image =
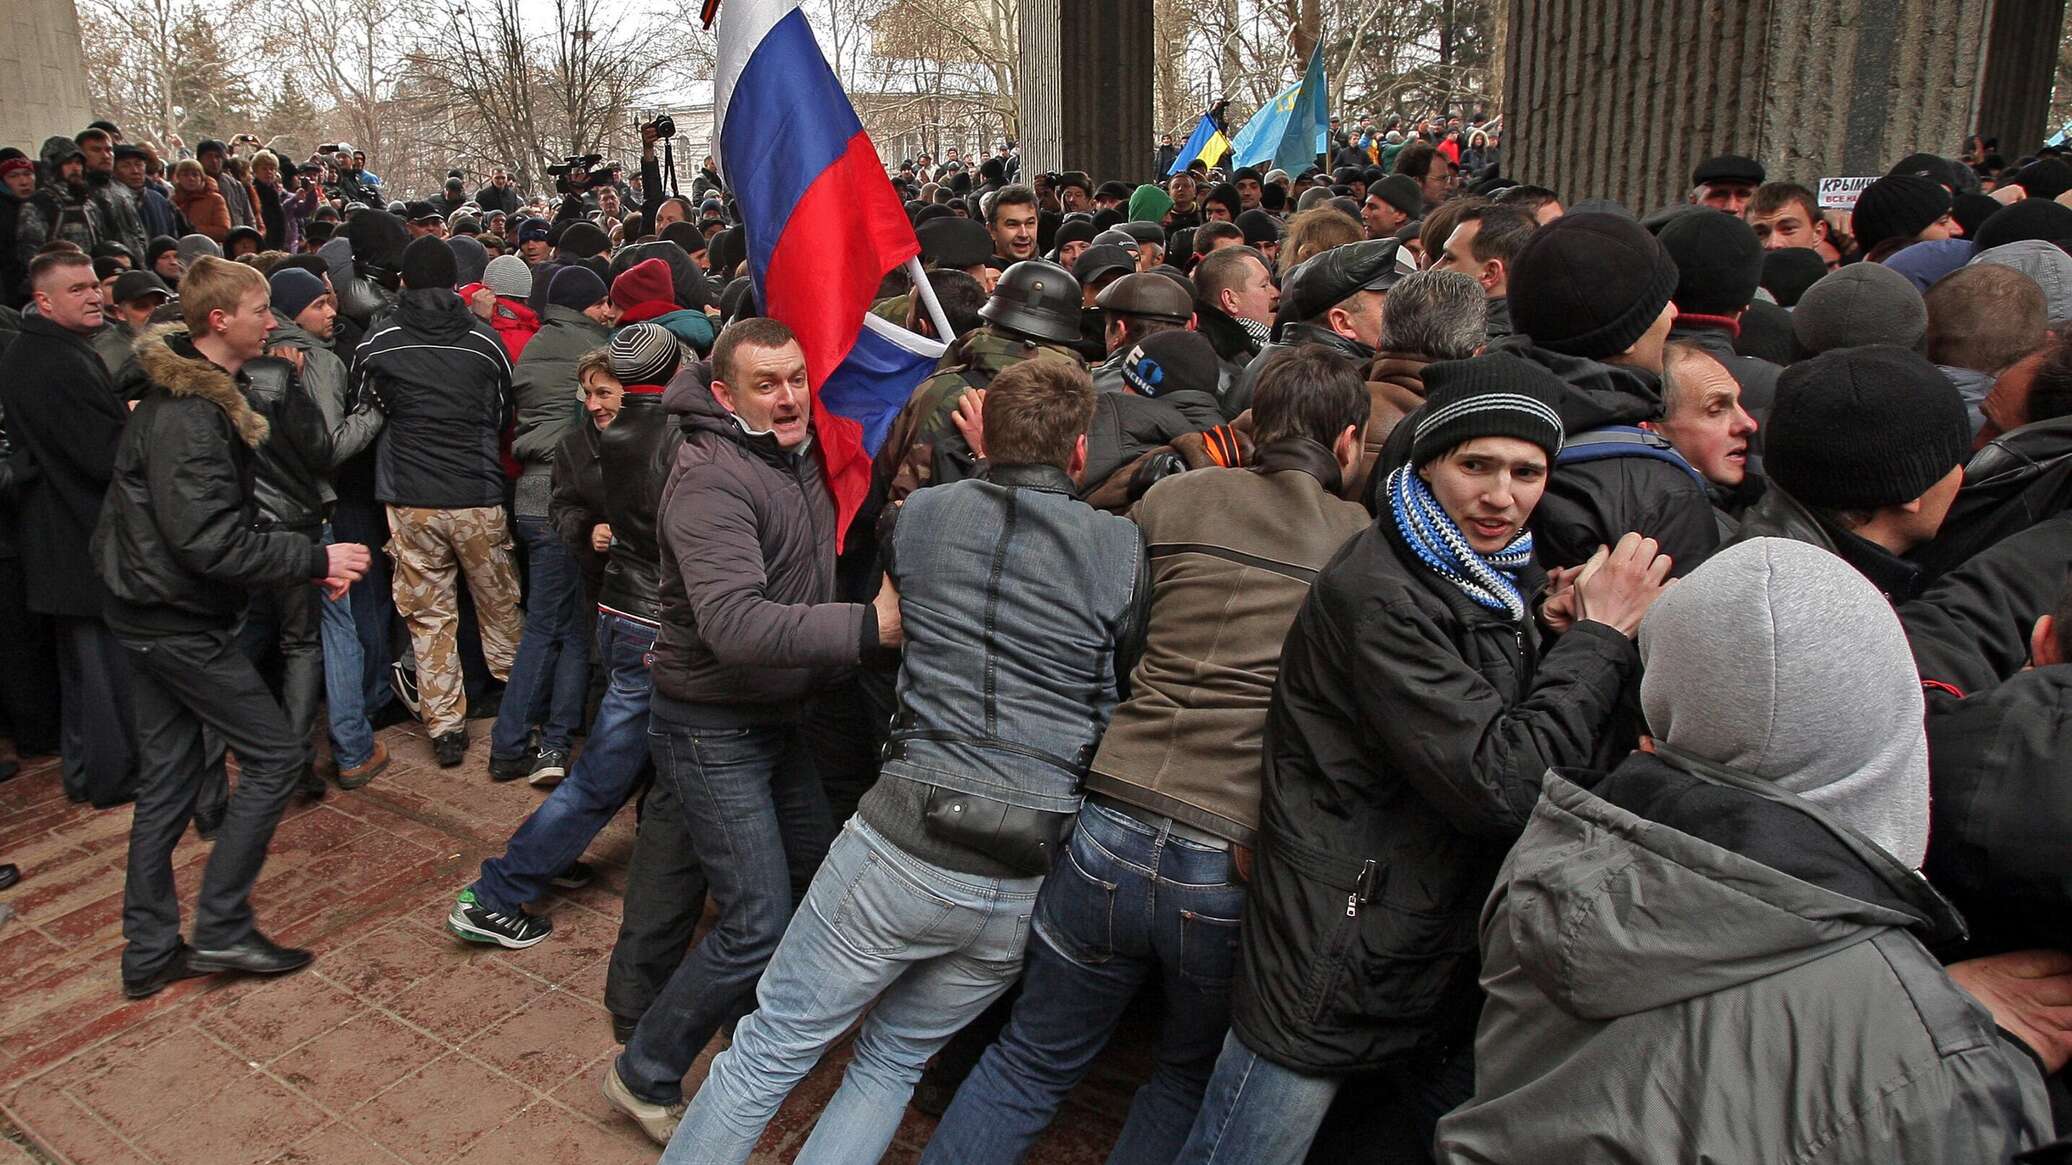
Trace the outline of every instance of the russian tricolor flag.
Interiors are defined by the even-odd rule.
[[[915,233],[870,140],[818,45],[797,0],[727,0],[718,15],[715,120],[722,174],[733,191],[743,220],[750,270],[763,312],[791,327],[804,347],[810,383],[816,388],[818,446],[844,531],[869,490],[870,452],[914,387],[932,369],[942,347],[897,327],[864,333],[864,319],[885,273],[919,253]]]

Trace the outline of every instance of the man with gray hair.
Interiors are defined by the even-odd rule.
[[[1423,370],[1434,361],[1468,359],[1481,351],[1485,341],[1489,300],[1482,284],[1472,275],[1434,267],[1405,277],[1392,288],[1383,308],[1381,346],[1366,372],[1372,408],[1363,434],[1364,453],[1360,464],[1349,477],[1347,497],[1363,498],[1374,465],[1395,424],[1424,403]]]

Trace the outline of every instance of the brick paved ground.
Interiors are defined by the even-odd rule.
[[[603,1103],[595,1084],[615,1046],[600,999],[632,837],[632,812],[622,813],[590,849],[602,875],[596,885],[543,904],[557,928],[549,941],[522,953],[458,943],[440,925],[456,891],[542,796],[522,782],[494,786],[485,775],[487,723],[477,722],[467,765],[440,771],[415,724],[383,733],[397,761],[369,787],[290,808],[255,896],[261,924],[277,940],[317,950],[313,967],[280,980],[187,980],[144,1002],[127,1002],[119,992],[120,906],[128,809],[98,812],[65,800],[51,759],[0,787],[0,860],[19,863],[25,878],[0,898],[17,915],[0,926],[0,1118],[30,1150],[0,1139],[0,1165],[39,1159],[79,1165],[276,1165],[616,1163],[651,1162],[659,1153]],[[1142,1065],[1142,1039],[1124,1039],[1071,1102],[1033,1160],[1061,1164],[1103,1161]],[[755,1162],[790,1161],[838,1080],[847,1050],[838,1048],[795,1092],[760,1145]],[[185,911],[190,908],[207,847],[190,832],[174,856]],[[886,1162],[912,1162],[934,1122],[910,1111]],[[704,1076],[701,1058],[686,1089]]]

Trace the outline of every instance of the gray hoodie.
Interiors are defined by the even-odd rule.
[[[1643,702],[1661,743],[1600,777],[1550,775],[1525,832],[1510,854],[1480,921],[1484,1005],[1475,1046],[1477,1094],[1438,1125],[1441,1162],[1998,1162],[2051,1139],[2049,1105],[2034,1059],[1997,1031],[1990,1013],[1953,984],[1923,944],[1962,937],[1963,920],[1896,852],[1924,837],[1926,778],[1918,689],[1890,607],[1846,564],[1806,545],[1761,538],[1722,551],[1658,601],[1642,626]]]

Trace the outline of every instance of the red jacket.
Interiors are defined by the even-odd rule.
[[[515,364],[525,346],[541,326],[537,316],[522,300],[498,296],[489,321],[503,343],[511,360]],[[485,288],[479,281],[460,288],[458,292],[463,301],[471,303],[475,294]]]

